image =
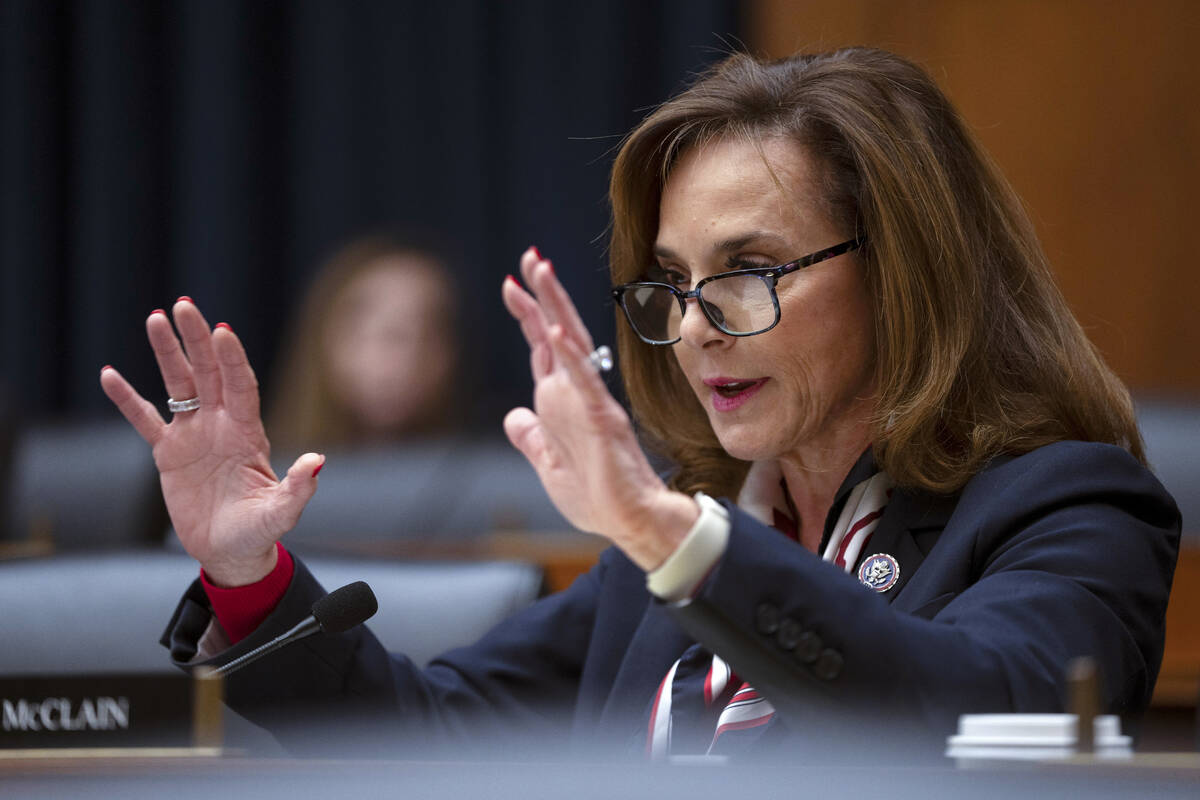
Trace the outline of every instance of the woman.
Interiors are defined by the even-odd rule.
[[[294,454],[310,449],[343,450],[450,432],[454,416],[452,388],[456,381],[458,356],[456,299],[444,264],[431,250],[399,236],[375,235],[348,242],[322,267],[306,294],[282,360],[283,370],[267,422],[273,448]]]
[[[1058,295],[1019,202],[978,150],[945,97],[920,69],[886,52],[854,49],[767,64],[737,54],[650,116],[627,138],[614,165],[612,263],[616,297],[627,319],[619,350],[635,420],[680,466],[668,485],[646,463],[628,418],[596,372],[593,343],[547,261],[533,247],[520,258],[525,288],[506,278],[502,297],[530,343],[535,408],[511,411],[504,427],[568,520],[615,543],[578,582],[421,671],[401,656],[390,658],[364,630],[317,639],[246,668],[229,683],[230,703],[267,723],[292,701],[366,703],[405,729],[455,741],[524,731],[645,750],[648,754],[762,752],[823,739],[837,719],[874,725],[890,719],[943,736],[962,711],[1060,711],[1068,660],[1086,654],[1101,663],[1105,709],[1136,716],[1148,703],[1162,651],[1163,616],[1177,549],[1179,518],[1173,502],[1145,468],[1127,393],[1096,355]],[[253,376],[235,334],[219,325],[213,333],[186,299],[173,308],[186,358],[162,313],[152,314],[147,328],[171,398],[198,398],[198,410],[178,412],[169,426],[110,368],[101,373],[105,390],[153,447],[176,530],[203,568],[164,638],[177,661],[222,663],[291,626],[322,590],[277,542],[314,492],[323,457],[306,453],[278,483],[267,467]]]

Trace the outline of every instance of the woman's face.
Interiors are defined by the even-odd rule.
[[[677,362],[700,401],[724,450],[742,460],[793,458],[801,464],[815,464],[867,445],[874,392],[873,365],[874,343],[871,303],[865,288],[862,263],[852,254],[846,253],[782,277],[777,286],[781,315],[778,326],[763,334],[732,338],[713,327],[691,299],[681,325],[681,341],[672,346]],[[700,279],[732,269],[779,265],[850,239],[851,233],[836,228],[816,200],[816,165],[800,145],[775,138],[761,143],[761,151],[751,142],[729,140],[692,148],[679,159],[663,190],[655,250],[658,267],[674,274],[680,289],[691,289]]]
[[[354,279],[335,299],[324,337],[325,356],[331,375],[330,386],[339,404],[352,415],[361,430],[382,435],[406,432],[427,422],[439,405],[446,403],[455,359],[454,345],[448,334],[450,324],[446,314],[450,301],[446,284],[435,266],[416,256],[397,255],[384,258]]]

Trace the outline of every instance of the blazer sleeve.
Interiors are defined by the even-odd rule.
[[[337,751],[357,754],[436,753],[440,747],[452,748],[457,758],[475,746],[488,747],[487,757],[497,755],[497,743],[507,742],[516,750],[531,741],[552,741],[568,728],[594,620],[597,592],[612,555],[608,555],[564,592],[543,599],[497,626],[474,645],[446,652],[422,670],[403,654],[389,654],[364,624],[342,634],[318,634],[294,643],[230,675],[226,681],[226,703],[235,711],[268,730],[290,751],[297,754]],[[273,639],[309,614],[312,603],[326,592],[299,558],[295,559],[295,574],[280,604],[253,634],[211,659],[197,659],[197,644],[213,618],[206,596],[198,581],[187,590],[161,639],[177,667],[225,664]]]
[[[930,601],[914,609],[883,597],[733,508],[729,548],[695,599],[671,612],[682,627],[721,655],[768,696],[788,721],[817,709],[875,719],[919,718],[944,733],[952,729],[958,714],[976,712],[1057,712],[1066,705],[1065,672],[1072,657],[1088,655],[1098,660],[1103,680],[1103,704],[1112,712],[1136,716],[1147,706],[1162,655],[1165,611],[1178,548],[1180,523],[1177,507],[1158,481],[1124,450],[1106,445],[1061,442],[985,470],[967,485],[941,535],[904,589]],[[763,607],[779,609],[779,616],[763,620]]]

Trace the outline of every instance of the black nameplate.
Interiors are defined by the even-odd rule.
[[[11,677],[0,678],[0,748],[115,747],[186,747],[192,744],[193,726],[193,682],[188,675],[147,674],[143,675],[123,675]]]

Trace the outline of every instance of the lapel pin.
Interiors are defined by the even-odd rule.
[[[889,554],[882,553],[871,556],[864,560],[858,571],[858,580],[865,586],[878,593],[888,592],[897,582],[900,574],[900,570],[897,560]]]

